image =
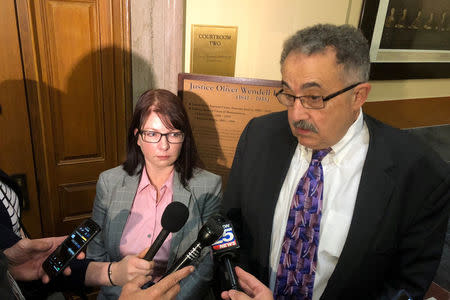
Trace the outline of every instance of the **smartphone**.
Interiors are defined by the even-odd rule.
[[[49,256],[43,263],[43,270],[52,278],[58,276],[69,264],[87,245],[101,230],[100,226],[91,219],[87,219],[72,232]]]

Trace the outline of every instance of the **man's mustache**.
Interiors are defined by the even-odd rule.
[[[318,131],[316,127],[312,124],[304,120],[301,120],[293,122],[293,126],[298,129],[308,130],[314,132],[314,133],[318,133]]]

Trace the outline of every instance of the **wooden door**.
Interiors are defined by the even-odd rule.
[[[22,63],[17,22],[15,10],[15,0],[2,0],[0,3],[0,40],[4,42],[0,50],[0,154],[0,168],[10,175],[14,175],[21,174],[25,175],[25,182],[22,178],[22,184],[26,184],[27,190],[25,196],[28,202],[24,210],[22,208],[22,221],[32,237],[36,238],[41,236],[41,224],[39,206],[36,185],[34,164],[26,95],[25,84],[23,76],[23,67]]]
[[[85,218],[90,217],[95,193],[95,186],[99,173],[121,163],[125,156],[126,129],[131,109],[129,70],[129,54],[128,1],[122,0],[16,0],[20,34],[31,124],[32,137],[35,153],[36,170],[40,192],[40,202],[43,232],[45,236],[64,234],[69,232]]]

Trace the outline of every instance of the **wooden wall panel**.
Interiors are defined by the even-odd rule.
[[[101,74],[99,57],[93,57],[72,76],[73,71],[79,61],[91,51],[100,47],[100,37],[95,3],[51,1],[48,5],[48,39],[51,46],[48,53],[52,67],[50,71],[50,80],[53,87],[49,102],[51,106],[52,125],[56,146],[56,162],[61,163],[67,163],[74,159],[104,158],[105,140],[102,133],[104,120],[102,114],[103,100],[101,94],[101,84],[99,74]],[[72,84],[69,86],[69,78]]]
[[[90,216],[92,209],[95,196],[96,192],[96,181],[86,182],[71,184],[59,185],[58,190],[59,198],[64,200],[62,203],[62,209],[64,213],[63,225],[65,231],[71,231],[71,221],[76,220],[74,221],[79,222],[80,216]],[[80,199],[88,199],[85,201],[80,201]]]
[[[413,99],[389,101],[371,102],[366,102],[363,106],[363,111],[381,121],[394,127],[401,128],[409,128],[439,125],[450,124],[450,97],[442,97],[438,98]]]

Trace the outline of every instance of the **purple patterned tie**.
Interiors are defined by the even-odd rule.
[[[317,261],[317,253],[319,238],[320,223],[322,212],[323,173],[321,161],[331,150],[331,148],[313,151],[311,162],[307,170],[300,180],[297,190],[292,201],[286,228],[286,232],[282,246],[280,260],[278,268],[274,295],[275,299],[281,300],[288,299],[312,299],[313,288]]]

